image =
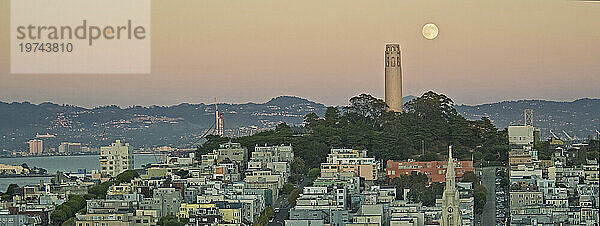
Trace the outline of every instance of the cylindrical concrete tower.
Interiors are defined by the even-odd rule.
[[[389,111],[402,112],[402,80],[401,57],[400,44],[386,44],[385,57],[385,101],[389,107]]]

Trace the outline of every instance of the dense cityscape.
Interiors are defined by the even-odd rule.
[[[0,214],[0,222],[12,222],[16,225],[63,225],[68,223],[78,225],[277,225],[499,225],[554,225],[558,222],[568,225],[596,225],[598,221],[598,160],[586,158],[590,143],[578,143],[567,145],[561,140],[553,138],[547,141],[552,151],[550,159],[541,159],[534,146],[541,143],[539,130],[530,125],[508,127],[509,150],[507,166],[475,166],[473,160],[453,158],[451,145],[445,161],[389,160],[384,164],[381,160],[369,156],[367,150],[332,148],[318,168],[308,169],[303,159],[294,153],[294,147],[286,144],[248,147],[230,141],[222,144],[211,152],[197,156],[194,150],[184,157],[164,155],[160,162],[146,165],[143,169],[134,169],[133,147],[118,140],[100,150],[100,168],[91,172],[57,172],[49,183],[19,187],[11,184],[3,196],[3,209],[9,213]],[[442,195],[429,202],[410,189],[423,189],[445,183]],[[2,171],[24,171],[20,166],[3,166]],[[453,219],[454,224],[444,224],[443,219]],[[483,198],[479,191],[483,185]],[[422,183],[417,186],[405,184]]]

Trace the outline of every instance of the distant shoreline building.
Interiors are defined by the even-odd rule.
[[[385,101],[388,106],[388,110],[396,112],[402,112],[402,80],[401,57],[400,44],[386,44],[385,57]]]
[[[36,138],[55,138],[56,136],[52,134],[47,133],[45,134],[38,134],[40,133],[36,134]]]
[[[61,153],[77,153],[81,152],[82,148],[81,147],[81,143],[63,142],[59,145],[58,150]]]
[[[43,140],[33,139],[28,142],[29,146],[29,153],[32,155],[41,155],[43,151]]]

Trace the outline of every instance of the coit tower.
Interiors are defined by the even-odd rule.
[[[402,112],[402,81],[401,56],[400,45],[398,44],[386,44],[385,57],[385,103],[389,106],[388,111]]]

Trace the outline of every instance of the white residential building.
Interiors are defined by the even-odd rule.
[[[109,146],[105,147],[101,147],[100,156],[99,158],[101,167],[101,174],[103,178],[115,177],[119,174],[127,170],[132,170],[134,166],[133,157],[133,151],[129,144],[130,143],[123,143],[119,140],[117,140]]]

